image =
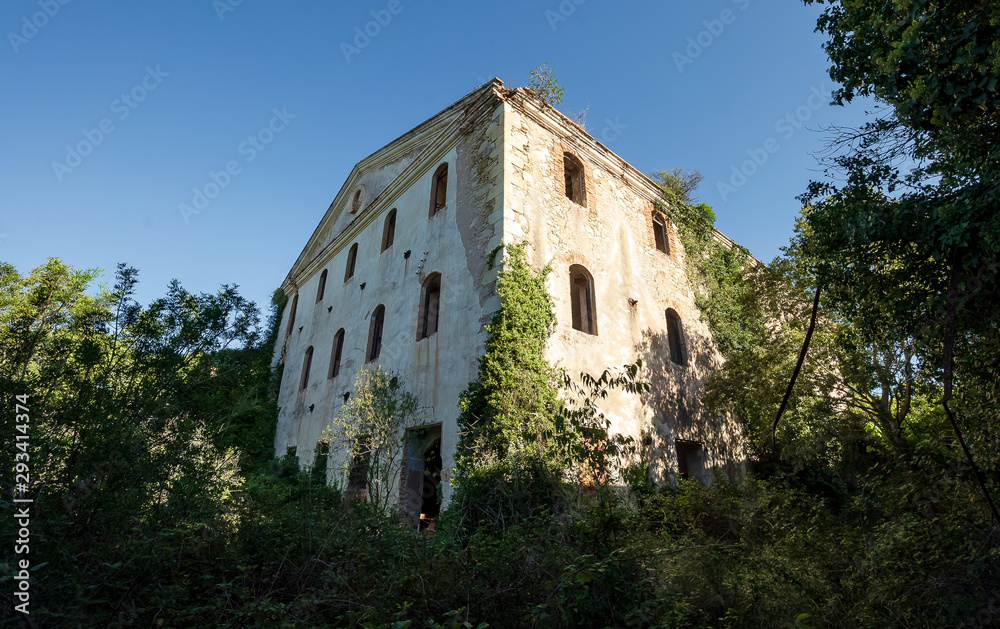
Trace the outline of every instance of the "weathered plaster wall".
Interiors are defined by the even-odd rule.
[[[533,101],[521,102],[515,93],[505,110],[505,197],[504,234],[509,238],[529,240],[535,268],[552,265],[547,288],[555,303],[557,327],[547,349],[549,360],[577,376],[582,370],[598,376],[606,367],[618,367],[641,358],[646,365],[641,377],[652,384],[651,392],[640,397],[615,392],[602,405],[616,429],[637,437],[650,435],[648,448],[654,476],[658,481],[671,481],[677,469],[675,439],[704,443],[707,469],[718,468],[735,479],[742,476],[744,455],[741,434],[730,417],[711,417],[700,404],[706,378],[722,361],[697,307],[685,273],[683,252],[674,229],[668,225],[670,254],[663,253],[655,247],[652,218],[656,190],[647,179],[559,115]],[[572,328],[569,266],[582,264],[593,276],[598,335],[592,335]],[[563,152],[571,152],[585,166],[585,208],[565,196]],[[674,308],[683,322],[686,365],[670,362],[667,341],[666,309]]]
[[[671,482],[677,473],[676,439],[704,443],[707,466],[737,479],[744,474],[743,438],[731,418],[708,416],[700,403],[706,377],[722,363],[686,278],[682,248],[674,230],[668,225],[669,254],[655,248],[652,217],[656,185],[562,116],[519,90],[505,90],[498,84],[445,110],[446,117],[417,128],[387,147],[392,159],[374,153],[351,177],[285,283],[286,292],[300,294],[292,333],[275,350],[285,359],[275,451],[278,455],[295,446],[302,465],[312,464],[316,442],[353,387],[355,374],[365,363],[371,314],[380,303],[386,310],[380,365],[396,370],[426,410],[424,424],[441,424],[444,498],[447,503],[457,438],[458,396],[476,376],[486,337],[483,327],[500,305],[494,289],[497,270],[487,268],[487,254],[500,244],[528,240],[534,266],[553,266],[547,287],[554,300],[558,324],[547,349],[549,360],[575,374],[585,370],[593,374],[642,359],[646,366],[641,377],[654,386],[643,396],[614,393],[602,404],[617,430],[644,438],[656,480]],[[569,266],[580,264],[593,276],[598,335],[572,329]],[[438,333],[417,341],[422,282],[434,272],[442,274]],[[564,196],[563,152],[570,152],[584,165],[585,205]],[[673,364],[668,355],[666,309],[675,309],[683,323],[686,365]],[[450,164],[446,207],[428,217],[433,174],[445,160]],[[328,379],[335,333],[342,327],[346,334],[340,374]],[[381,252],[384,219],[392,208],[398,209],[394,245]],[[315,348],[308,388],[298,390],[307,347]],[[343,483],[341,468],[347,453],[332,451],[329,462],[332,479]],[[343,281],[348,252],[355,241],[359,249],[354,277]],[[363,205],[357,212],[343,211],[358,185],[365,185]],[[329,273],[323,300],[316,304],[319,276],[325,268]]]
[[[284,345],[284,371],[279,393],[280,412],[274,450],[278,455],[295,446],[302,465],[310,465],[321,433],[344,402],[343,393],[353,390],[355,374],[365,363],[371,314],[379,304],[386,307],[382,350],[377,364],[399,372],[404,383],[425,408],[424,424],[442,424],[442,450],[445,481],[454,465],[459,394],[476,375],[485,340],[483,325],[500,304],[494,292],[496,271],[486,269],[486,252],[500,239],[502,198],[503,108],[490,97],[471,108],[449,138],[410,158],[405,169],[400,161],[362,175],[360,182],[380,190],[393,179],[412,175],[411,168],[420,171],[414,183],[395,196],[383,198],[352,215],[345,211],[335,223],[342,231],[330,237],[331,245],[316,248],[324,253],[308,274],[296,279],[300,294],[292,333]],[[438,332],[423,340],[416,340],[422,282],[434,272],[442,274]],[[446,207],[428,217],[433,174],[445,160],[449,165]],[[327,379],[335,335],[341,327],[346,331],[340,374]],[[392,207],[397,209],[394,244],[381,252],[384,220]],[[315,347],[308,388],[298,390],[307,347]],[[359,248],[354,277],[344,282],[349,247],[356,242]],[[340,472],[346,452],[330,452],[331,478],[343,482]],[[323,301],[315,303],[321,270],[329,269]],[[450,497],[450,485],[443,484],[445,502]],[[283,331],[291,308],[285,309]]]

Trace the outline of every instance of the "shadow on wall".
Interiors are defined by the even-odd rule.
[[[746,454],[741,428],[731,413],[716,416],[709,413],[704,406],[705,385],[711,373],[721,366],[721,356],[705,336],[680,331],[675,334],[647,329],[634,349],[646,368],[646,378],[652,387],[642,397],[642,402],[654,411],[652,442],[650,446],[650,473],[654,482],[676,484],[679,477],[678,442],[703,444],[704,474],[693,474],[710,483],[716,474],[722,474],[732,482],[741,482],[745,476]],[[676,346],[678,339],[680,343],[679,353]]]

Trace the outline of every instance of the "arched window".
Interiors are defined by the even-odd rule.
[[[361,185],[356,191],[353,197],[351,202],[350,211],[352,214],[357,212],[361,207],[364,200],[364,196],[365,186]]]
[[[567,198],[580,205],[585,206],[585,198],[584,169],[582,164],[576,157],[569,153],[564,153],[564,191]]]
[[[437,168],[432,179],[432,190],[430,202],[430,209],[429,216],[433,217],[439,210],[444,208],[446,204],[447,195],[448,165],[446,161]]]
[[[311,346],[306,350],[303,364],[300,387],[300,390],[305,390],[308,384],[313,354],[313,347]]]
[[[320,275],[319,283],[317,291],[316,299],[316,303],[322,302],[324,295],[328,272],[325,268]]]
[[[381,350],[382,342],[385,309],[383,305],[379,305],[373,312],[371,316],[367,356],[366,360],[370,362],[378,359]]]
[[[667,309],[666,316],[667,330],[670,358],[673,363],[680,365],[686,364],[683,337],[683,329],[680,317],[674,309]]]
[[[293,328],[296,315],[298,295],[297,296],[297,292],[293,297],[289,312],[288,322],[286,328],[286,337],[291,335]]]
[[[344,281],[346,282],[351,279],[354,275],[358,249],[358,244],[354,243],[349,250],[345,272],[345,276]]]
[[[397,209],[393,208],[389,213],[384,222],[381,251],[384,251],[393,245],[396,222]]]
[[[345,332],[342,327],[336,334],[334,339],[329,370],[328,374],[328,378],[335,378],[339,373],[340,369],[344,344]]]
[[[437,332],[438,328],[441,282],[441,277],[440,273],[434,273],[427,278],[423,285],[418,323],[418,340],[425,338]]]
[[[667,254],[669,254],[669,243],[667,236],[666,225],[662,217],[657,214],[653,218],[653,228],[655,245],[658,250]]]
[[[572,328],[597,336],[596,306],[594,298],[593,279],[590,273],[583,266],[573,264],[570,268],[570,281],[572,316]]]

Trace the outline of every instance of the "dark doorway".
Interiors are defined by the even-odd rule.
[[[441,505],[441,473],[442,469],[441,444],[441,426],[436,426],[410,429],[406,445],[406,473],[401,500],[405,514],[410,521],[415,524],[419,523],[421,529],[427,528],[440,513]]]

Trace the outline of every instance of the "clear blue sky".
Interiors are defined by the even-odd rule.
[[[102,268],[109,284],[118,261],[139,268],[141,302],[161,296],[173,277],[191,291],[214,291],[222,283],[235,283],[264,309],[355,163],[494,76],[524,86],[531,68],[546,61],[566,90],[563,111],[589,107],[587,130],[644,173],[681,166],[706,174],[698,197],[716,208],[719,228],[766,262],[788,241],[799,205],[795,198],[818,173],[811,153],[822,148],[825,135],[816,130],[832,122],[857,124],[862,111],[827,106],[831,89],[821,36],[813,31],[818,10],[793,1],[612,2],[601,0],[485,3],[370,0],[365,2],[163,1],[6,0],[0,9],[0,59],[5,85],[0,95],[0,258],[25,273],[53,255],[78,268]],[[195,187],[212,192],[212,172],[225,185],[200,213],[183,220],[179,204],[192,205]],[[753,174],[733,179],[733,166]],[[235,161],[235,175],[217,175]],[[262,150],[244,143],[252,135]],[[754,154],[763,165],[744,164]],[[275,120],[275,109],[290,116]]]

